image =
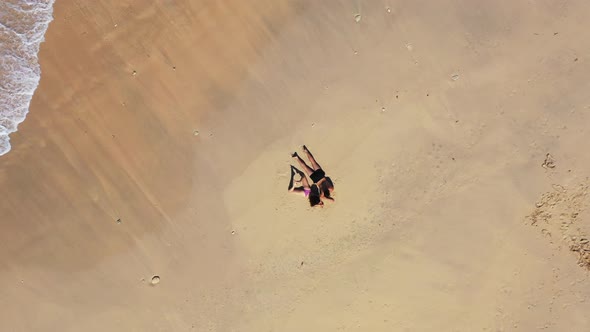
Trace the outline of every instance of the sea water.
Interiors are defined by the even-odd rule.
[[[17,130],[18,125],[26,118],[32,97],[38,85],[41,73],[38,61],[39,44],[44,40],[44,36],[49,24],[52,20],[53,6],[54,0],[0,0],[0,155],[7,153],[10,149],[9,135]]]

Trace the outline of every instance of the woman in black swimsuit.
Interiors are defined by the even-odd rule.
[[[309,176],[313,183],[317,185],[320,190],[320,196],[333,201],[334,199],[330,196],[334,189],[334,186],[330,178],[325,176],[326,174],[310,152],[304,144],[302,149],[311,163],[312,167],[308,166],[299,156],[296,151],[292,155],[292,157],[297,159],[297,160],[301,166]]]

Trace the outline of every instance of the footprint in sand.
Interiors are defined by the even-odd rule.
[[[152,277],[151,281],[151,285],[157,285],[160,281],[160,277],[156,275]]]
[[[590,270],[590,238],[588,235],[589,231],[585,224],[585,220],[581,220],[580,214],[586,210],[590,205],[590,195],[588,195],[590,186],[587,182],[583,182],[577,186],[567,188],[560,185],[553,185],[553,191],[547,192],[535,203],[535,207],[530,215],[527,216],[527,220],[530,225],[541,228],[541,233],[548,237],[554,236],[554,241],[561,237],[562,243],[567,245],[570,251],[575,252],[578,256],[577,264]],[[548,165],[543,167],[551,168]]]
[[[547,153],[544,161],[541,166],[546,169],[550,169],[555,168],[556,165],[553,157],[551,154]]]

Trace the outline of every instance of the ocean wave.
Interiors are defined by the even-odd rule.
[[[41,73],[38,58],[39,48],[49,24],[53,19],[53,4],[55,0],[0,0],[0,155],[7,153],[10,149],[9,135],[17,130],[18,125],[23,122],[28,112],[32,97],[39,83]]]

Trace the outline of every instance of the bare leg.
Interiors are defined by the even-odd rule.
[[[306,154],[311,163],[314,170],[321,169],[321,166],[317,163],[315,159],[311,153],[304,144],[303,146],[303,150]]]
[[[313,169],[306,164],[304,160],[302,160],[296,152],[292,154],[293,159],[294,158],[296,158],[302,168],[306,171],[308,175],[311,175],[314,171],[314,169]]]
[[[291,168],[291,173],[290,180],[288,188],[289,191],[293,190],[294,186],[294,177],[296,172],[294,167],[292,165]]]
[[[291,166],[292,174],[292,178],[294,177],[294,173],[300,174],[301,178],[299,181],[296,182],[300,182],[304,188],[309,189],[310,187],[309,183],[305,174],[294,166]]]
[[[289,191],[304,196],[306,196],[306,190],[310,189],[309,183],[304,173],[295,167],[291,165],[291,178],[289,186]],[[301,180],[300,180],[296,182],[301,182],[302,186],[298,187],[294,187],[294,179],[295,173],[299,174],[301,176]]]
[[[307,179],[307,178],[303,172],[299,171],[299,173],[301,176],[301,182],[304,188],[309,189],[310,187],[309,183]]]

